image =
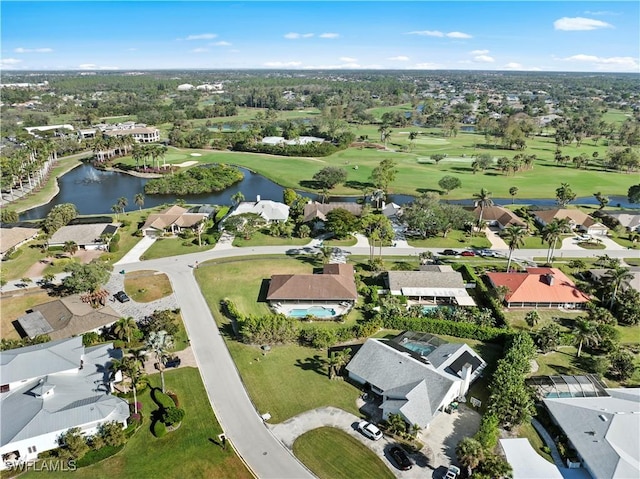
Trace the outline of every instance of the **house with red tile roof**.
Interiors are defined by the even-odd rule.
[[[574,283],[561,271],[557,268],[537,267],[535,268],[527,268],[527,272],[493,273],[486,274],[494,288],[505,286],[509,289],[504,301],[508,308],[553,308],[584,309],[591,298],[578,289]]]

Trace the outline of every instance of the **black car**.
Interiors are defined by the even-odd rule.
[[[181,359],[178,357],[175,357],[168,359],[165,364],[166,369],[167,368],[171,368],[178,367],[181,363]]]
[[[118,291],[114,296],[119,302],[124,303],[130,301],[130,299],[127,294],[123,291]]]
[[[389,451],[389,453],[394,460],[399,469],[404,471],[412,469],[412,464],[406,452],[399,446],[393,446]]]
[[[440,255],[451,256],[458,256],[460,253],[457,251],[450,249],[446,249],[439,253]]]

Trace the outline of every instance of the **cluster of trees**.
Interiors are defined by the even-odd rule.
[[[181,148],[190,148],[201,149],[207,147],[213,136],[213,132],[209,130],[206,126],[203,126],[196,128],[191,127],[188,123],[182,122],[176,122],[169,134],[169,141],[171,145]]]
[[[65,203],[54,206],[44,219],[42,226],[47,235],[51,236],[60,228],[67,225],[72,220],[78,216],[78,212],[76,206],[71,203]]]
[[[437,195],[427,193],[404,207],[402,219],[407,226],[407,230],[409,234],[424,238],[436,236],[441,233],[444,238],[452,229],[469,229],[473,223],[475,218],[472,213],[455,204],[441,203]]]
[[[71,428],[61,435],[58,440],[60,447],[56,452],[57,456],[66,461],[77,461],[81,459],[91,450],[96,450],[107,447],[117,450],[126,443],[127,439],[123,425],[115,421],[111,421],[105,423],[100,426],[97,434],[89,437],[85,436],[80,428]]]
[[[24,194],[40,186],[48,177],[53,166],[58,158],[59,147],[56,141],[50,138],[39,140],[31,137],[25,140],[24,146],[19,148],[3,150],[0,156],[0,187],[10,192],[12,199],[16,198],[14,190],[19,189],[20,193]]]
[[[235,167],[224,164],[214,164],[201,167],[196,167],[174,175],[157,178],[151,180],[146,183],[144,189],[145,194],[177,194],[181,195],[209,193],[216,191],[221,191],[242,180],[244,176],[241,170]]]

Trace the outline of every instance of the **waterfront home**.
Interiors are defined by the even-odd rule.
[[[95,223],[93,224],[81,224],[67,225],[60,228],[54,233],[48,241],[49,247],[59,247],[63,246],[68,242],[74,242],[80,249],[89,250],[107,249],[110,238],[118,231],[119,224],[111,223]]]
[[[14,464],[37,459],[39,454],[59,447],[59,437],[70,428],[80,428],[85,436],[96,434],[103,423],[114,421],[126,428],[130,405],[126,401],[111,394],[114,381],[109,368],[113,360],[121,358],[121,352],[108,343],[90,347],[83,346],[82,336],[0,352],[0,421],[2,425],[0,436],[0,469],[5,469]],[[122,374],[117,373],[115,381],[122,380]]]
[[[486,221],[489,226],[496,226],[501,230],[509,226],[519,226],[524,228],[528,228],[527,223],[520,218],[513,212],[501,206],[495,205],[482,208],[478,207],[474,208],[472,211],[476,219],[479,219],[481,214],[483,221]]]
[[[286,222],[289,216],[289,206],[283,203],[270,200],[262,200],[259,194],[254,201],[247,201],[241,202],[232,209],[226,218],[233,216],[249,213],[257,214],[263,218],[267,224],[278,222],[278,223],[282,223]]]
[[[352,202],[342,202],[320,203],[316,201],[310,201],[305,205],[303,215],[303,221],[306,222],[314,221],[318,224],[325,224],[327,217],[327,213],[338,208],[347,210],[355,216],[358,217],[362,215],[363,206],[360,204]]]
[[[185,229],[197,229],[205,220],[209,218],[211,213],[207,212],[203,213],[193,213],[187,208],[178,205],[174,205],[160,213],[156,214],[150,214],[141,229],[143,236],[157,237],[166,234],[178,234]]]

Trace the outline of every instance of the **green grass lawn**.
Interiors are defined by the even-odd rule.
[[[569,324],[579,316],[586,314],[583,312],[576,312],[574,313],[563,311],[556,309],[537,309],[541,321],[533,328],[534,331],[553,321]],[[509,326],[515,329],[527,330],[531,330],[524,318],[531,309],[525,309],[521,310],[517,309],[513,309],[504,311]],[[567,331],[570,329],[565,326],[563,329]]]
[[[408,242],[410,246],[424,248],[435,247],[452,248],[458,250],[462,250],[470,248],[482,249],[491,247],[491,244],[487,238],[483,236],[474,236],[472,237],[459,230],[452,230],[445,239],[441,236],[437,236],[424,239],[412,238],[408,238]]]
[[[198,252],[205,251],[214,247],[210,245],[197,246],[197,239],[195,245],[193,242],[193,238],[187,240],[180,238],[158,238],[143,255],[142,259],[147,260],[155,259]]]
[[[357,239],[352,236],[342,239],[336,239],[332,238],[323,241],[323,245],[327,246],[338,247],[346,247],[353,246],[357,243]]]
[[[344,380],[329,380],[326,359],[328,352],[296,345],[274,346],[266,354],[256,346],[249,346],[228,338],[227,345],[251,398],[260,414],[269,412],[272,417],[269,422],[278,423],[309,410],[325,406],[332,406],[342,409],[359,417],[360,415],[355,403],[361,391]]]
[[[357,440],[337,428],[323,427],[308,432],[297,438],[293,445],[293,453],[320,479],[384,478],[395,478],[387,466],[369,449]]]
[[[220,477],[236,479],[249,479],[253,477],[231,447],[224,450],[209,440],[223,432],[212,410],[198,370],[194,368],[181,368],[165,372],[167,389],[175,392],[186,415],[180,428],[159,439],[154,437],[150,431],[150,414],[157,408],[148,391],[140,395],[137,400],[143,404],[144,423],[121,452],[101,462],[67,474],[58,472],[48,474],[55,476],[93,479],[132,478],[181,478],[188,477],[199,478]],[[152,386],[160,387],[159,374],[150,375]],[[43,472],[31,472],[22,477],[42,477]]]
[[[21,279],[36,262],[43,260],[48,257],[48,253],[43,253],[41,246],[43,241],[33,240],[20,247],[16,255],[13,259],[8,259],[2,260],[0,269],[2,278],[7,280],[9,282],[12,280]]]
[[[299,238],[291,237],[293,238],[275,237],[263,232],[257,231],[259,232],[254,233],[250,239],[246,239],[238,236],[234,237],[233,246],[243,247],[266,246],[280,246],[284,245],[299,246],[308,244],[311,240],[310,238]]]

